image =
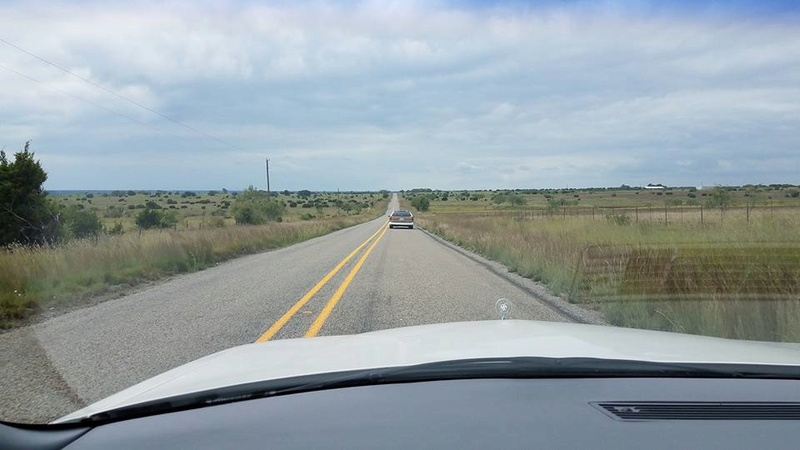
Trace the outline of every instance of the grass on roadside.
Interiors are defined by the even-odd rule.
[[[130,233],[120,236],[104,236],[96,241],[88,240],[75,241],[60,247],[16,247],[0,252],[0,327],[11,326],[40,309],[65,303],[73,303],[105,291],[113,286],[131,285],[177,273],[195,271],[238,256],[286,246],[367,221],[382,214],[388,201],[382,201],[361,215],[297,222],[271,223],[261,226],[244,226],[184,231],[149,231],[142,234]]]
[[[781,215],[747,224],[742,216],[731,215],[722,223],[702,226],[696,223],[660,223],[622,224],[604,218],[576,217],[527,220],[512,216],[481,216],[427,213],[417,214],[417,220],[422,227],[455,243],[506,265],[511,270],[544,283],[554,291],[576,302],[600,309],[613,325],[748,339],[783,341],[800,341],[800,235],[796,234],[800,223],[800,210],[786,210]]]

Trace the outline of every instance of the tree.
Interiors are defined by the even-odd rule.
[[[0,245],[7,245],[12,243],[31,244],[55,243],[60,238],[61,228],[56,205],[49,200],[42,186],[48,176],[30,150],[29,141],[24,144],[24,151],[15,153],[13,162],[9,162],[4,151],[0,151]]]
[[[747,223],[750,223],[751,215],[752,211],[755,207],[758,201],[759,201],[757,188],[753,187],[748,187],[745,194],[746,198],[746,217]]]
[[[527,202],[527,201],[524,196],[515,193],[513,194],[509,194],[508,199],[509,202],[514,206],[524,206]]]
[[[430,204],[429,198],[425,195],[417,195],[412,198],[411,203],[412,206],[419,211],[423,212],[428,211]]]
[[[308,198],[312,194],[310,191],[306,190],[301,190],[296,194],[301,198]]]
[[[250,186],[238,195],[233,203],[232,208],[233,214],[237,225],[249,224],[254,225],[259,225],[269,221],[280,221],[285,208],[284,204],[276,200],[270,200],[267,196],[266,192],[257,190],[252,186]]]
[[[526,205],[527,201],[523,195],[513,192],[500,192],[491,197],[493,202],[499,205],[504,203],[508,203],[514,206],[521,206]],[[466,197],[461,198],[466,200]]]
[[[141,230],[145,230],[160,227],[162,222],[162,215],[161,211],[155,209],[147,208],[137,214],[135,221],[137,226]]]
[[[732,201],[732,194],[727,190],[721,187],[717,187],[712,191],[710,195],[706,201],[707,206],[713,208],[715,207],[720,209],[721,218],[722,216],[723,218],[725,213],[730,206]]]

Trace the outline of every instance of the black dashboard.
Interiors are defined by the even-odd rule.
[[[800,380],[648,378],[568,378],[564,379],[478,379],[420,382],[333,389],[237,402],[116,422],[89,429],[34,431],[4,426],[0,432],[0,448],[26,443],[18,448],[112,449],[117,450],[156,448],[187,449],[251,448],[437,448],[612,448],[616,449],[637,448],[771,448],[798,448],[800,441]]]

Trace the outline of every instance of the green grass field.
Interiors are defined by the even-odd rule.
[[[109,229],[119,222],[125,231],[136,230],[135,220],[136,214],[146,207],[147,202],[152,202],[164,211],[174,211],[179,217],[177,230],[193,230],[236,225],[231,210],[236,194],[232,192],[209,191],[205,193],[184,192],[164,192],[148,193],[129,191],[115,191],[114,194],[78,194],[50,197],[63,206],[77,205],[81,208],[93,211],[102,221],[104,226]],[[282,221],[290,222],[355,215],[371,207],[375,202],[385,200],[384,193],[312,193],[306,197],[301,197],[294,193],[279,193],[273,193],[273,198],[283,202],[287,206]],[[335,206],[337,199],[346,207],[341,209]]]
[[[424,228],[458,244],[505,264],[513,271],[542,282],[569,300],[602,311],[610,322],[615,325],[749,339],[800,342],[800,199],[791,195],[791,189],[763,189],[748,215],[747,198],[742,191],[735,191],[730,207],[722,214],[719,209],[672,203],[656,209],[651,198],[666,196],[643,191],[638,194],[629,191],[573,192],[568,194],[581,202],[548,209],[543,194],[525,194],[525,205],[494,204],[489,198],[496,193],[483,192],[483,198],[471,199],[474,193],[431,200],[429,212],[416,212],[418,222]],[[692,193],[701,198],[699,192],[673,191],[672,197]]]

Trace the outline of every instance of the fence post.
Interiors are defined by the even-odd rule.
[[[636,223],[638,224],[639,220],[638,207],[636,207],[635,210]]]
[[[700,207],[701,219],[701,225],[705,224],[704,223],[703,205],[701,203]]]
[[[668,225],[668,205],[666,201],[665,200],[664,209],[664,214],[665,222],[665,226]]]

